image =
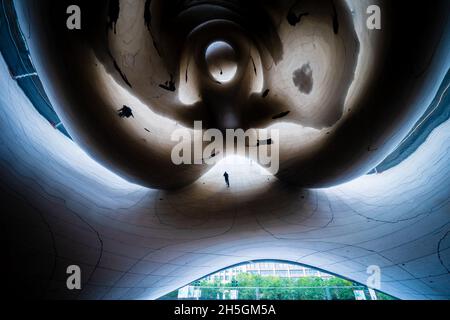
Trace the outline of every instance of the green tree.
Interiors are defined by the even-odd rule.
[[[218,280],[209,281],[205,279],[193,283],[194,286],[201,287],[202,293],[202,299],[211,300],[222,299],[224,293],[234,290],[238,290],[240,300],[325,300],[329,299],[336,300],[355,300],[354,292],[355,287],[366,291],[366,296],[369,296],[368,288],[344,279],[336,277],[325,278],[315,277],[308,277],[292,279],[272,276],[264,276],[242,273],[236,276],[231,282],[225,284]],[[378,300],[395,300],[394,298],[382,293],[377,293]],[[178,290],[164,297],[166,299],[177,299]]]

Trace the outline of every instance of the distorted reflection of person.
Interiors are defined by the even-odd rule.
[[[128,118],[133,117],[134,119],[134,115],[133,112],[131,108],[125,105],[124,105],[122,109],[118,110],[118,113],[119,117],[124,118]]]

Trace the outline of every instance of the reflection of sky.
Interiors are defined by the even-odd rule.
[[[24,38],[17,23],[17,19],[12,1],[2,1],[2,10],[0,10],[0,27],[0,43],[0,51],[9,68],[10,73],[14,77],[22,77],[16,81],[40,114],[49,122],[64,134],[69,136],[49,101],[38,77],[36,76],[21,76],[35,73],[36,71],[30,58]]]
[[[435,98],[430,106],[411,131],[395,151],[388,156],[375,170],[380,173],[387,170],[399,164],[413,153],[423,144],[434,129],[450,119],[450,97],[449,93],[450,89],[450,68]]]

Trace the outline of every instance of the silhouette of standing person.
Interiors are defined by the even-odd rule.
[[[228,188],[230,188],[229,174],[226,172],[224,174],[225,181],[227,185]]]

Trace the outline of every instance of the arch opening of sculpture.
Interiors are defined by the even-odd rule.
[[[217,41],[210,44],[207,49],[205,53],[205,57],[211,76],[217,81],[222,83],[226,83],[232,81],[235,76],[237,72],[238,66],[236,60],[236,56],[234,50],[228,43],[221,41]]]

